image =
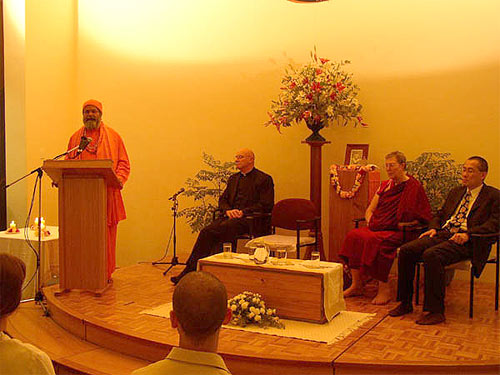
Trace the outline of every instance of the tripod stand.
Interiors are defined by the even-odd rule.
[[[166,264],[171,265],[162,273],[164,277],[174,266],[179,265],[185,265],[185,263],[179,262],[176,252],[177,245],[176,234],[176,223],[178,207],[177,195],[181,193],[178,193],[173,195],[170,199],[172,202],[173,219],[173,254],[172,258],[170,262],[153,262],[152,265],[162,264]],[[185,190],[183,188],[181,192]]]
[[[31,207],[33,207],[33,200],[38,186],[38,236],[37,240],[38,246],[38,251],[36,251],[32,245],[27,234],[26,240],[33,251],[36,257],[36,269],[37,277],[35,281],[35,290],[36,292],[33,300],[42,307],[45,316],[49,316],[49,312],[47,308],[43,303],[44,297],[42,290],[41,272],[42,238],[42,183],[43,171],[42,167],[38,167],[25,175],[8,184],[4,188],[6,189],[12,186],[30,176],[36,173],[37,175],[34,188]],[[60,158],[79,148],[78,146],[52,158],[55,160]],[[29,230],[29,220],[31,213],[31,209],[30,208],[26,222],[26,230]]]

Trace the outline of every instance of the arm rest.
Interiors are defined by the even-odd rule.
[[[398,229],[404,232],[407,231],[421,231],[427,228],[427,225],[421,224],[418,220],[414,220],[410,222],[402,222],[398,223]]]
[[[497,233],[478,234],[470,234],[470,237],[474,238],[493,238],[498,237],[500,236],[500,232],[495,232]]]
[[[355,228],[359,228],[360,223],[365,221],[367,220],[363,217],[364,218],[356,218],[352,220],[354,222]]]

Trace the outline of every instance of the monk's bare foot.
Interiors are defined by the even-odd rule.
[[[377,295],[373,298],[372,303],[372,304],[379,305],[384,305],[391,301],[391,289],[389,285],[389,283],[385,283],[379,282],[378,291]]]
[[[363,294],[363,288],[359,286],[355,285],[351,285],[351,287],[350,287],[343,292],[343,294],[345,298],[358,296],[362,296]]]

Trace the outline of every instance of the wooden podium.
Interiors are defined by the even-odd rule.
[[[107,186],[120,188],[120,183],[113,170],[113,160],[45,160],[42,168],[58,186],[59,218],[59,262],[60,278],[59,287],[61,292],[77,289],[87,290],[99,295],[108,287],[107,272]]]
[[[380,170],[371,171],[366,174],[358,192],[354,198],[350,199],[341,198],[336,192],[334,187],[330,183],[329,218],[329,248],[328,261],[339,261],[338,254],[348,231],[354,228],[353,218],[363,218],[368,205],[380,184]],[[339,170],[339,180],[342,190],[350,191],[355,181],[356,171],[348,170]]]

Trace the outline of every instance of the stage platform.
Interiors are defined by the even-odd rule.
[[[368,289],[367,296],[346,299],[348,310],[375,313],[375,317],[343,340],[330,345],[307,341],[246,332],[223,328],[220,335],[219,351],[233,374],[336,374],[452,374],[458,373],[477,374],[498,374],[500,370],[500,314],[494,310],[494,289],[492,284],[476,282],[474,319],[468,319],[468,283],[455,279],[447,290],[445,323],[433,326],[418,326],[414,322],[421,311],[421,306],[416,307],[414,313],[398,318],[390,318],[386,311],[396,305],[375,306],[370,303],[374,289]],[[73,292],[58,297],[54,296],[55,286],[44,289],[51,318],[43,318],[41,308],[31,303],[23,304],[9,321],[8,332],[15,337],[38,346],[52,357],[60,374],[125,374],[150,362],[162,359],[178,341],[177,332],[171,328],[168,319],[145,315],[139,312],[171,301],[173,287],[168,278],[161,275],[165,268],[144,264],[119,269],[113,274],[114,284],[101,298],[87,293]]]

